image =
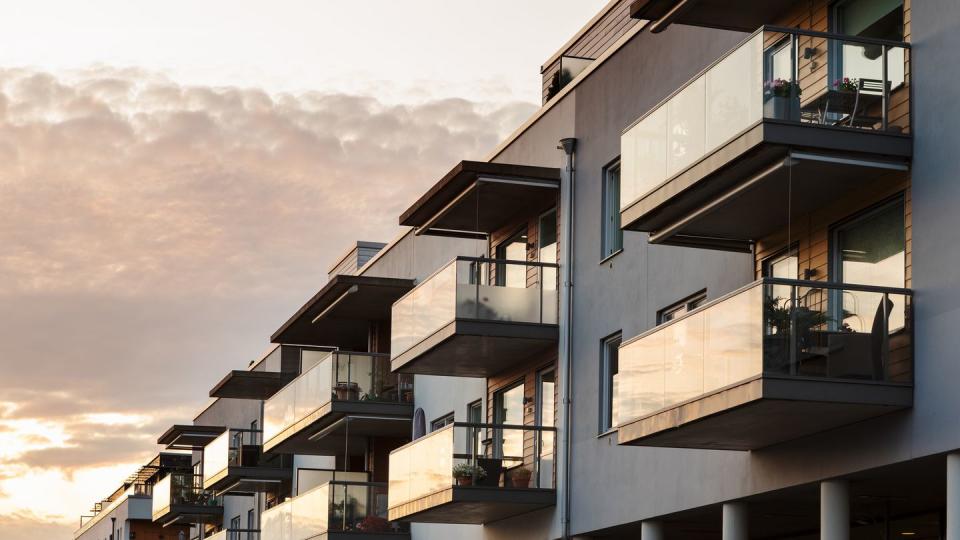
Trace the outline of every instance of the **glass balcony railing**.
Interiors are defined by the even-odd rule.
[[[427,435],[391,452],[389,461],[390,509],[398,506],[456,486],[465,487],[482,487],[508,490],[532,488],[554,489],[554,460],[555,428],[550,427],[460,423],[454,423]]]
[[[409,534],[408,524],[387,521],[387,486],[381,483],[333,481],[318,486],[296,497],[263,512],[261,518],[261,530],[264,539],[306,540],[331,532],[351,532],[371,534]]]
[[[304,367],[302,374],[264,403],[264,442],[269,442],[289,428],[332,401],[354,401],[413,403],[413,376],[391,373],[389,355],[383,354],[327,351],[310,367]]]
[[[172,507],[177,506],[208,507],[213,508],[222,506],[222,500],[211,491],[201,487],[202,477],[191,473],[171,473],[156,483],[153,488],[152,511],[154,521],[158,520],[172,511]]]
[[[256,467],[263,466],[261,460],[260,431],[245,429],[229,429],[204,447],[203,452],[204,474],[204,485],[208,486],[214,481],[226,474],[230,467]],[[280,466],[278,461],[276,466]]]
[[[908,133],[910,129],[910,44],[795,29],[763,27],[753,35],[628,128],[622,135],[621,209],[625,209],[667,180],[691,166],[763,120],[846,129],[893,133]]]
[[[913,379],[911,291],[904,289],[766,278],[626,342],[620,347],[616,405],[617,424],[622,424],[725,388],[760,377],[833,379],[910,385]]]
[[[207,538],[207,540],[260,540],[260,529],[224,529]],[[263,537],[267,540],[271,540],[271,537]],[[280,537],[275,537],[279,539]]]
[[[392,307],[391,350],[395,358],[456,319],[557,325],[558,315],[558,264],[465,257],[457,257],[396,302]]]

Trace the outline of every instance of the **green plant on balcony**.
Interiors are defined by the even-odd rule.
[[[790,361],[790,351],[791,337],[795,340],[799,350],[803,350],[809,347],[813,342],[813,332],[824,327],[834,320],[823,311],[803,306],[794,307],[787,298],[769,296],[764,299],[764,315],[768,332],[764,339],[765,363],[768,368],[782,368],[788,365]]]
[[[368,515],[357,524],[357,529],[364,532],[373,533],[381,533],[390,532],[391,528],[389,522],[384,518],[374,515]]]
[[[485,478],[487,474],[485,470],[480,466],[467,463],[459,463],[453,467],[452,474],[456,481],[458,486],[470,486],[474,484],[474,479],[479,480]]]

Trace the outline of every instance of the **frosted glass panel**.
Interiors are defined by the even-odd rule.
[[[688,167],[704,155],[705,143],[705,80],[701,77],[682,90],[668,102],[667,107],[668,114],[667,135],[667,177],[672,176]]]

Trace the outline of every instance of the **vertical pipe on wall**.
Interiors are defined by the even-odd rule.
[[[665,540],[666,536],[665,535],[663,524],[657,521],[643,521],[641,524],[641,531],[640,540]]]
[[[570,523],[571,491],[569,487],[572,445],[571,434],[572,389],[573,289],[573,253],[575,160],[576,138],[565,138],[560,140],[560,147],[565,155],[565,165],[561,178],[561,217],[562,223],[560,247],[561,251],[560,271],[561,279],[560,304],[560,318],[561,342],[559,363],[563,384],[562,388],[563,420],[562,425],[563,453],[561,482],[559,486],[563,500],[561,507],[562,538],[566,540],[570,538]]]
[[[746,502],[729,502],[722,505],[722,540],[748,540],[748,515]]]

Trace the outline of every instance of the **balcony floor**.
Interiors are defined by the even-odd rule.
[[[554,489],[484,487],[476,486],[451,486],[450,488],[419,499],[402,504],[389,510],[389,520],[422,523],[473,524],[483,524],[554,506],[556,502],[556,493]]]
[[[654,413],[621,425],[618,429],[618,443],[624,445],[733,450],[753,450],[911,407],[913,399],[913,389],[911,385],[843,380],[826,380],[768,377],[750,380]]]
[[[470,377],[489,377],[519,363],[557,343],[559,332],[558,325],[467,320],[458,319],[446,325],[419,343],[391,360],[392,371],[400,373]]]
[[[369,437],[409,437],[411,432],[411,422],[413,415],[413,403],[403,403],[367,401],[332,401],[264,443],[262,451],[280,454],[327,455],[332,451],[339,451],[343,449],[346,437],[356,438]]]

